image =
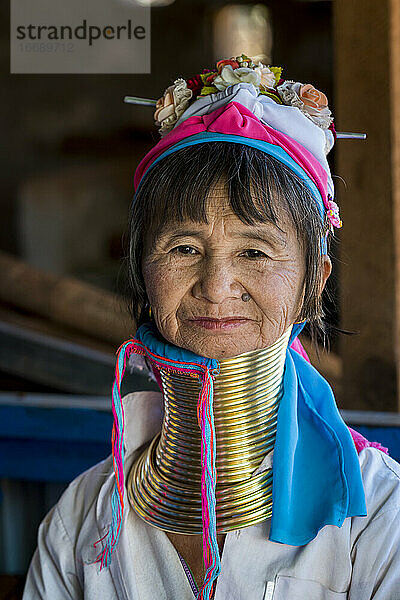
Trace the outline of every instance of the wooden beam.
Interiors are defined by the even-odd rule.
[[[48,326],[43,332],[38,327],[32,328],[32,320],[20,316],[16,319],[4,320],[5,313],[0,311],[0,371],[22,378],[28,382],[33,382],[66,392],[79,394],[110,395],[115,374],[115,351],[108,351],[106,346],[97,348],[87,344],[84,338],[75,336],[71,338],[55,335]],[[149,380],[138,370],[128,368],[125,372],[121,389],[123,394],[138,390],[158,389],[157,385]]]
[[[395,291],[396,313],[394,344],[397,376],[397,381],[400,382],[400,4],[399,0],[390,0],[390,9],[391,13],[390,26],[390,46],[391,50],[390,57],[391,98],[392,126],[392,181],[394,213],[395,267]],[[397,407],[400,412],[400,385],[397,388]]]
[[[0,251],[0,301],[33,314],[43,317],[51,321],[74,329],[104,342],[119,346],[126,339],[133,336],[136,329],[135,325],[130,318],[121,297],[71,277],[60,277],[36,268],[10,254]]]
[[[368,141],[355,141],[339,140],[336,145],[335,173],[345,179],[346,186],[335,180],[344,225],[340,235],[340,275],[342,327],[358,333],[353,336],[342,336],[340,353],[343,361],[343,391],[341,404],[344,408],[394,411],[398,410],[396,375],[399,359],[396,353],[395,335],[399,303],[395,295],[400,279],[399,262],[396,258],[396,220],[399,186],[395,187],[392,177],[392,165],[395,158],[395,145],[393,135],[399,126],[399,117],[394,108],[393,92],[397,90],[396,103],[399,103],[398,91],[400,71],[391,67],[399,60],[400,37],[391,33],[399,12],[398,0],[334,0],[335,93],[334,106],[336,129],[344,131],[368,132]]]

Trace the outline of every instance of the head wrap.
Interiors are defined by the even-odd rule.
[[[140,162],[134,175],[134,187],[136,193],[145,175],[163,158],[185,147],[210,141],[223,141],[243,144],[257,148],[279,160],[293,171],[305,184],[313,196],[323,221],[328,218],[332,226],[341,227],[337,204],[333,201],[334,187],[326,156],[333,146],[336,134],[326,96],[311,86],[281,79],[281,69],[262,65],[256,66],[244,54],[235,60],[217,62],[218,73],[197,76],[204,84],[199,90],[197,77],[187,80],[179,79],[165,91],[163,97],[156,102],[155,120],[160,126],[161,141],[152,148]],[[253,68],[239,66],[242,64],[253,65]],[[198,94],[195,100],[193,90]]]

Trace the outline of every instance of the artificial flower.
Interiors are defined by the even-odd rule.
[[[267,66],[260,62],[259,62],[257,67],[253,70],[260,74],[260,83],[259,85],[261,89],[265,90],[269,88],[274,88],[276,83],[276,78],[274,72]]]
[[[236,57],[234,60],[238,63],[238,67],[245,67],[254,68],[255,64],[252,59],[243,53],[241,55]]]
[[[299,96],[303,102],[303,103],[316,111],[320,111],[324,108],[328,108],[328,101],[326,95],[318,90],[310,84],[305,84],[307,85],[302,85],[299,92]]]
[[[237,83],[245,82],[248,83],[252,83],[255,87],[259,87],[261,79],[261,73],[249,67],[241,67],[233,69],[231,65],[225,65],[222,69],[220,74],[213,79],[212,83],[218,90],[222,91],[228,87]]]
[[[193,97],[198,97],[196,96],[200,93],[203,86],[203,81],[200,75],[196,75],[186,80],[187,86],[188,88],[192,90]]]
[[[231,58],[232,59],[225,59],[221,60],[216,63],[216,67],[219,75],[221,72],[223,67],[227,65],[231,65],[233,69],[239,68],[239,64],[235,59]]]
[[[333,121],[327,101],[326,96],[309,84],[305,85],[297,82],[287,80],[276,87],[285,105],[294,106],[300,109],[302,113],[314,122],[318,126],[324,129],[328,129]]]
[[[193,94],[192,90],[188,88],[186,81],[181,78],[174,81],[174,84],[168,87],[161,98],[157,101],[154,115],[154,119],[157,125],[161,125],[159,132],[162,137],[172,129],[174,125],[179,118],[188,107]]]

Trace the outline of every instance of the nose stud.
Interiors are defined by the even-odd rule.
[[[241,297],[244,302],[248,302],[250,299],[250,295],[247,293],[243,293]]]

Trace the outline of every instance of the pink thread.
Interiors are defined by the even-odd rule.
[[[369,447],[373,447],[378,449],[386,454],[389,454],[389,450],[378,442],[371,442],[367,439],[361,434],[355,430],[349,427],[349,430],[354,442],[357,452],[360,453],[364,449]]]
[[[297,336],[292,343],[290,347],[290,348],[294,350],[303,357],[306,361],[310,363],[310,360],[303,346]]]
[[[202,504],[203,542],[203,556],[206,572],[204,582],[198,596],[199,600],[208,600],[212,591],[213,582],[219,574],[220,564],[219,551],[216,538],[216,504],[215,493],[217,478],[217,473],[215,463],[215,434],[212,411],[212,375],[207,368],[204,374],[202,387],[197,408],[198,424],[201,429],[201,455],[202,475],[201,482]],[[210,522],[211,515],[213,523]]]
[[[326,205],[327,209],[327,215],[331,225],[337,228],[341,228],[342,226],[342,220],[340,219],[339,212],[339,208],[337,204],[332,200],[330,195],[328,195],[328,200]]]
[[[103,567],[108,565],[119,539],[124,508],[124,446],[123,448],[124,439],[125,419],[121,396],[121,382],[125,371],[127,359],[129,355],[135,347],[135,340],[128,340],[121,345],[117,351],[117,358],[115,370],[115,377],[112,394],[112,411],[114,419],[112,434],[112,446],[113,466],[115,478],[115,486],[112,494],[111,503],[111,524],[107,533],[94,544],[95,548],[99,543],[103,543],[103,547],[94,562],[100,562],[100,571]],[[121,372],[119,368],[121,353],[123,353],[123,363]]]

